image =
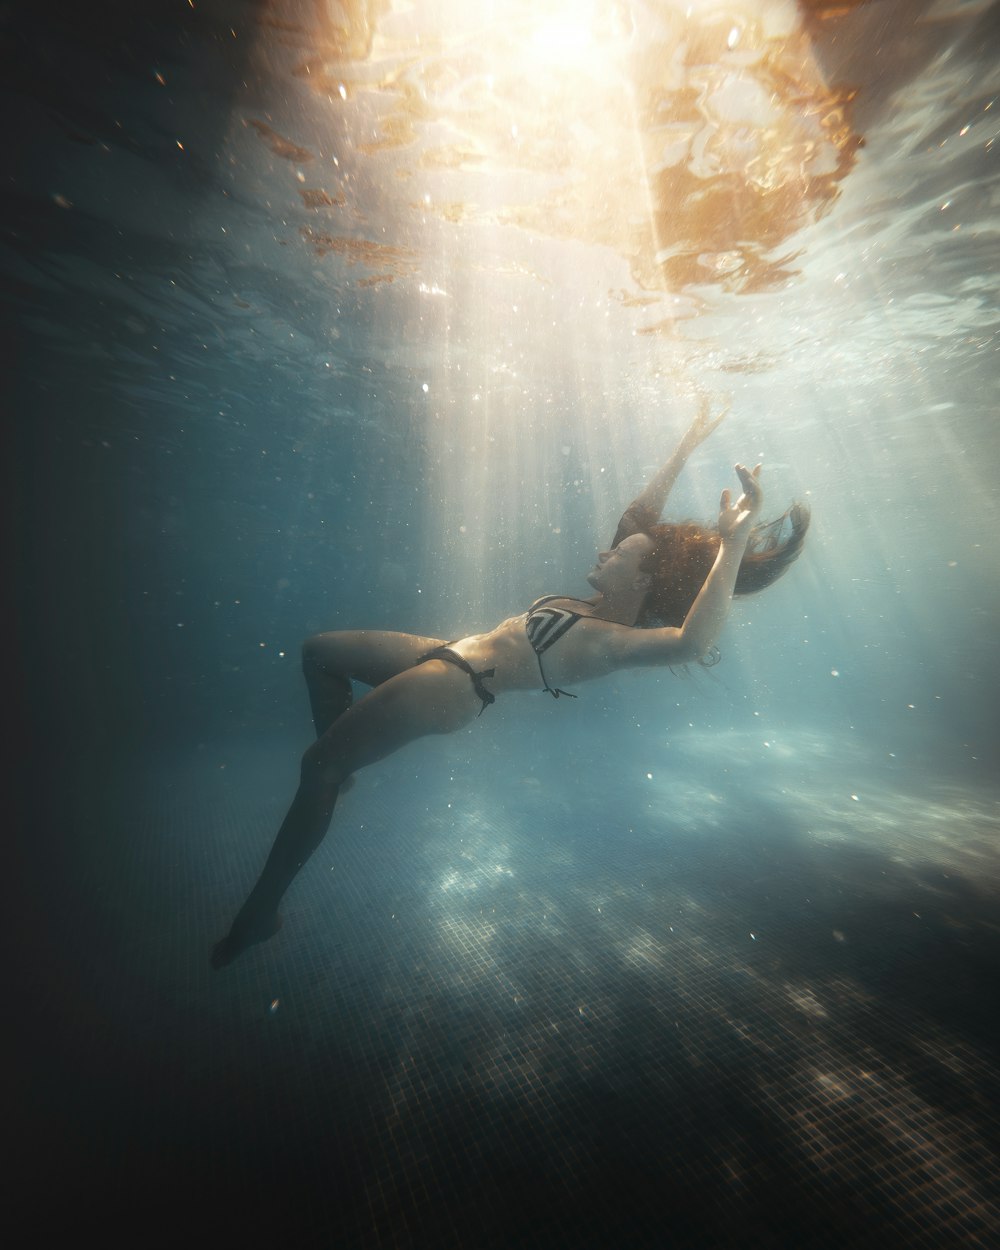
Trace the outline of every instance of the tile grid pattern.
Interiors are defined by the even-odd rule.
[[[747,903],[747,877],[759,869],[759,835],[743,844],[707,829],[676,838],[656,811],[630,829],[610,810],[593,818],[615,836],[549,818],[540,831],[535,793],[488,804],[481,795],[421,804],[396,796],[391,785],[356,788],[338,811],[339,828],[295,884],[282,934],[218,977],[203,960],[212,932],[254,876],[285,800],[263,781],[267,767],[229,772],[224,785],[200,762],[145,778],[134,798],[130,855],[104,864],[101,898],[132,900],[133,942],[97,993],[108,1016],[127,1015],[131,1047],[142,1047],[153,1067],[184,1069],[175,1099],[199,1101],[199,1118],[214,1125],[217,1167],[228,1176],[269,1177],[278,1191],[298,1174],[295,1220],[319,1245],[334,1225],[352,1246],[604,1244],[621,1232],[629,1245],[841,1244],[862,1227],[880,1244],[989,1246],[1000,1231],[997,1142],[1000,1063],[975,1017],[955,1022],[892,989],[883,942],[905,961],[913,879],[812,847]],[[973,901],[944,958],[960,979],[983,950],[998,901],[988,891]],[[933,941],[947,941],[950,899],[940,905]],[[819,900],[824,924],[809,924],[805,899]],[[236,1132],[217,1135],[227,1116]]]

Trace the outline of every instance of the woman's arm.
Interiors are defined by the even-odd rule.
[[[698,413],[671,456],[639,495],[630,504],[621,518],[612,548],[627,537],[659,521],[667,499],[690,454],[717,428],[729,411],[727,403],[715,417],[711,414],[709,398],[703,396],[699,398]]]
[[[713,646],[728,616],[737,576],[751,530],[763,504],[763,493],[759,482],[760,464],[751,470],[738,463],[736,470],[744,490],[735,504],[731,503],[730,490],[723,491],[720,507],[719,528],[722,541],[714,564],[681,627],[646,630],[614,631],[614,641],[622,650],[622,666],[683,663],[697,660]]]

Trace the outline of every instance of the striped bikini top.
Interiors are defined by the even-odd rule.
[[[545,606],[556,600],[569,600],[592,606],[586,601],[566,596],[547,596],[537,600],[528,610],[525,624],[527,636],[536,655],[545,690],[557,698],[561,695],[577,697],[568,692],[550,687],[545,676],[541,655],[557,641],[579,620],[591,614],[575,613],[567,609]],[[644,532],[659,520],[659,513],[635,501],[626,511],[621,518],[611,546],[615,548],[626,538],[638,532]]]
[[[557,600],[566,600],[567,596],[546,596],[536,601],[528,611],[525,622],[526,633],[537,659],[545,690],[556,698],[562,695],[575,698],[573,693],[549,686],[542,663],[542,654],[568,632],[576,622],[588,614],[576,613],[565,608],[546,606]],[[582,603],[586,601],[570,599]]]

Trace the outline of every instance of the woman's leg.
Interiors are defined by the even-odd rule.
[[[422,736],[452,732],[473,720],[482,707],[467,675],[445,661],[435,660],[390,677],[340,716],[303,756],[299,787],[271,850],[262,873],[227,935],[213,950],[212,965],[218,968],[230,963],[246,948],[273,936],[280,925],[276,907],[295,875],[323,840],[329,825],[342,781],[359,768],[371,764]]]
[[[317,738],[321,738],[338,717],[351,707],[353,701],[351,679],[373,687],[380,685],[414,665],[421,656],[445,642],[439,639],[400,633],[377,631],[337,631],[314,635],[303,644],[302,661]]]

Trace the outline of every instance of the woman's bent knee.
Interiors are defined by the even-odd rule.
[[[342,635],[334,631],[311,636],[304,641],[301,648],[302,668],[307,680],[314,678],[330,681],[336,679],[350,687],[351,674],[349,650]]]
[[[339,786],[349,774],[345,762],[336,758],[331,758],[328,750],[324,749],[324,740],[320,739],[306,750],[302,757],[300,769],[300,779],[302,784],[314,787]]]
[[[324,661],[328,664],[330,653],[330,644],[331,634],[316,634],[309,637],[302,643],[301,652],[303,667],[325,667]]]

